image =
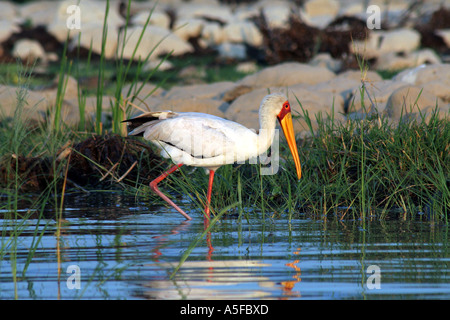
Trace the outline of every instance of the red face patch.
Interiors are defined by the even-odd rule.
[[[280,121],[284,118],[285,115],[291,112],[291,110],[290,105],[288,101],[285,101],[282,108],[277,116]]]

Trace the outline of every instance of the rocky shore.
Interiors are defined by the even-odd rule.
[[[149,14],[153,10],[150,20],[134,58],[143,58],[161,41],[149,61],[154,67],[163,55],[171,51],[173,57],[212,52],[220,59],[232,61],[249,75],[236,82],[225,81],[213,83],[175,86],[167,90],[159,89],[147,97],[157,84],[145,83],[139,95],[142,101],[135,102],[152,110],[195,111],[215,114],[241,123],[258,130],[257,114],[260,100],[269,91],[284,91],[289,97],[294,111],[301,115],[305,109],[312,118],[319,113],[331,115],[338,121],[363,118],[370,112],[384,113],[397,122],[405,107],[409,118],[429,113],[438,106],[442,117],[448,117],[450,108],[450,4],[442,1],[348,1],[326,0],[292,1],[186,1],[176,0],[132,2],[131,8],[127,8],[128,1],[111,0],[107,19],[108,35],[104,49],[105,59],[114,60],[123,40],[121,34],[128,9],[131,15],[123,58],[131,59]],[[15,63],[17,58],[27,62],[37,60],[39,64],[58,63],[62,48],[67,38],[68,25],[77,22],[69,8],[75,1],[36,1],[21,5],[3,1],[0,5],[0,63]],[[80,28],[71,30],[69,37],[69,50],[76,50],[77,44],[88,51],[91,44],[93,53],[100,54],[102,31],[105,15],[106,1],[82,1],[79,5]],[[42,121],[56,102],[57,89],[55,84],[44,90],[28,90],[26,98],[31,117]],[[76,124],[79,120],[77,80],[69,75],[63,103],[63,120],[70,124]],[[17,86],[0,83],[0,100],[2,115],[9,117],[13,115],[17,102]],[[367,7],[374,4],[381,9],[381,29],[369,29]],[[86,114],[93,118],[97,101],[97,97],[86,97]],[[364,57],[370,67],[368,72],[360,71],[355,56]],[[307,134],[310,130],[300,117],[295,129],[299,133]],[[401,71],[389,80],[383,79],[379,71]],[[107,115],[112,97],[105,96],[103,106]],[[137,85],[123,88],[123,94],[136,90]],[[160,68],[169,70],[173,67],[167,60]],[[362,89],[362,79],[366,87]]]

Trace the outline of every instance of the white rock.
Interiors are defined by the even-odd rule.
[[[436,64],[432,65],[422,65],[418,67],[405,70],[397,74],[392,80],[400,82],[402,81],[425,89],[446,102],[450,102],[450,64]]]
[[[305,2],[303,6],[304,10],[300,10],[301,17],[308,25],[313,26],[319,28],[325,28],[328,24],[334,20],[339,11],[340,6],[338,1],[334,0],[310,0]]]
[[[137,25],[144,26],[147,21],[148,17],[151,13],[150,19],[148,24],[157,26],[168,29],[170,24],[170,19],[168,15],[164,12],[154,10],[153,12],[149,11],[143,11],[138,13],[134,16],[131,18],[132,23]]]
[[[268,4],[263,6],[263,13],[270,28],[286,28],[289,17],[291,13],[291,7],[286,3],[276,3],[272,4],[269,2]]]
[[[146,58],[152,50],[154,50],[149,59],[155,59],[159,56],[173,51],[174,56],[194,51],[191,45],[166,29],[151,25],[146,28],[141,41],[136,51],[134,58],[136,60],[140,59],[142,60]],[[128,29],[123,57],[127,59],[131,59],[135,48],[136,48],[138,41],[143,30],[143,26],[135,26]],[[123,42],[123,37],[121,36],[119,43],[119,49],[121,50]]]
[[[439,57],[432,49],[424,49],[414,52],[408,53],[401,55],[391,52],[384,54],[379,57],[375,66],[376,69],[381,70],[398,70],[407,68],[416,67],[425,64],[438,64],[442,62]]]
[[[24,119],[32,119],[41,120],[43,112],[45,111],[48,106],[45,95],[39,92],[34,92],[30,90],[27,90],[25,95],[20,95],[24,97],[25,102],[23,106],[24,109],[22,113],[25,116]],[[0,85],[0,108],[2,112],[2,116],[7,117],[14,117],[18,104],[18,93],[22,90],[26,90],[15,87]]]
[[[356,16],[363,13],[366,18],[367,16],[366,12],[367,8],[362,2],[349,2],[341,5],[338,15],[341,16]]]
[[[220,21],[222,23],[227,23],[233,20],[233,15],[229,6],[213,4],[199,3],[183,3],[176,7],[177,13],[179,18],[206,18],[212,20]]]
[[[306,23],[307,25],[321,29],[324,29],[327,25],[333,21],[335,16],[329,15],[323,15],[315,16],[311,17],[308,15],[302,10],[299,11],[300,17],[300,19]]]
[[[199,18],[180,18],[182,19],[177,19],[175,23],[174,22],[173,33],[179,37],[184,40],[188,40],[190,38],[195,38],[199,37],[202,33],[203,28],[205,24],[205,21]]]
[[[201,84],[182,86],[176,86],[172,88],[163,95],[165,99],[189,99],[193,98],[204,99],[221,99],[224,93],[235,86],[234,82],[226,81],[207,84]]]
[[[234,12],[234,16],[235,20],[240,21],[248,20],[254,17],[260,16],[260,12],[261,8],[255,5],[251,6],[243,4],[237,7]]]
[[[261,33],[254,23],[250,21],[239,21],[235,23],[230,23],[226,25],[223,29],[225,34],[226,40],[230,42],[241,43],[245,43],[251,46],[256,46],[254,47],[260,46],[263,42],[263,37]]]
[[[336,16],[339,10],[339,5],[338,1],[334,0],[309,0],[304,3],[305,13],[309,15],[311,17],[322,16],[326,15],[327,16]]]
[[[416,68],[410,69],[405,70],[397,74],[392,80],[397,81],[403,81],[407,82],[411,84],[422,85],[434,81],[438,81],[450,88],[450,64],[436,64],[432,65],[423,65]]]
[[[364,107],[366,111],[370,110],[372,100],[376,107],[379,112],[383,111],[390,96],[393,91],[401,87],[405,86],[406,83],[401,81],[387,80],[383,80],[379,81],[366,83],[366,89],[364,92]],[[362,107],[361,90],[363,89],[360,87],[355,89],[353,93],[353,97],[348,106],[346,112],[361,111]]]
[[[0,19],[0,43],[10,38],[13,33],[17,33],[20,32],[20,27],[13,22],[11,21],[5,20],[1,21]]]
[[[435,33],[443,39],[448,48],[450,48],[450,29],[443,29],[439,30],[435,30],[437,31]]]
[[[236,67],[236,71],[243,73],[253,73],[257,71],[258,69],[258,67],[254,61],[249,61],[247,62],[243,62],[239,63]]]
[[[247,55],[246,52],[246,48],[244,44],[236,43],[224,42],[215,47],[216,48],[220,57],[224,59],[233,59],[242,60],[246,59]]]
[[[270,92],[282,92],[288,96],[293,114],[303,116],[303,110],[308,111],[311,119],[315,119],[314,115],[320,112],[324,115],[326,114],[330,115],[332,110],[333,98],[332,94],[321,92],[314,92],[306,85],[298,85],[289,88],[287,93],[285,88],[270,88]],[[268,92],[266,88],[260,88],[244,94],[233,101],[225,113],[226,118],[235,121],[253,129],[258,130],[260,127],[258,114],[259,108],[259,103]],[[302,122],[294,121],[294,131],[299,132],[307,129]],[[334,114],[338,115],[339,108],[335,106]],[[302,106],[301,108],[296,98],[297,96]]]
[[[381,54],[388,52],[409,52],[414,50],[419,47],[420,43],[421,37],[418,31],[410,29],[396,29],[391,31],[386,32],[383,36],[379,50]]]
[[[17,10],[16,6],[12,3],[8,1],[3,1],[1,2],[0,3],[0,21],[5,21],[18,22]]]
[[[156,67],[158,71],[166,71],[174,68],[174,66],[170,61],[166,60],[163,61],[162,59],[149,59],[145,65],[143,67],[143,71],[153,71]]]
[[[334,72],[338,72],[341,69],[342,65],[342,61],[335,59],[328,53],[318,53],[309,63],[310,65],[315,66],[325,67]]]
[[[79,44],[83,48],[90,50],[92,44],[92,52],[100,55],[102,51],[102,30],[103,26],[96,23],[85,23],[82,28],[82,32],[79,33],[72,37],[70,44],[70,49],[76,48]],[[117,46],[118,32],[117,28],[108,28],[108,31],[105,43],[104,54],[107,59],[111,59],[115,57],[116,53]]]
[[[437,106],[440,107],[446,107],[442,100],[426,90],[417,86],[407,85],[396,89],[390,96],[384,111],[388,116],[396,120],[398,120],[401,116],[405,117],[409,114],[422,112],[424,115],[426,111],[428,117],[431,113],[431,110]]]
[[[335,74],[326,68],[308,65],[306,64],[294,62],[286,62],[274,66],[268,67],[254,74],[245,77],[238,82],[238,84],[256,88],[264,88],[289,86],[297,84],[310,84],[312,85],[329,80],[335,77]]]
[[[210,23],[205,23],[204,27],[203,28],[201,36],[201,40],[203,41],[206,46],[217,45],[225,41],[226,37],[224,32],[223,29],[219,23],[212,22]]]
[[[19,13],[24,21],[30,21],[33,26],[39,25],[46,26],[50,24],[53,20],[56,14],[57,8],[55,5],[55,1],[39,1],[37,2],[31,2],[21,5]]]
[[[421,36],[417,31],[409,29],[396,29],[391,31],[375,31],[371,32],[368,39],[363,41],[355,41],[349,44],[352,52],[361,54],[368,58],[375,58],[390,52],[400,52],[407,53],[416,50],[420,45]]]
[[[35,40],[27,39],[21,39],[15,43],[12,51],[12,55],[17,58],[24,60],[30,60],[30,61],[38,59],[42,60],[46,60],[46,54],[43,48],[40,43]]]
[[[74,5],[74,1],[68,0],[70,1],[54,2],[58,7],[53,20],[47,27],[48,32],[60,41],[62,42],[66,40],[68,32],[70,31],[70,38],[71,38],[81,32],[85,32],[86,28],[93,29],[97,28],[97,32],[101,35],[106,9],[106,1],[82,1],[78,4],[79,8],[80,25],[79,29],[75,28],[69,29],[67,25],[74,21],[74,17],[77,15],[76,11],[71,11],[69,7]],[[118,28],[124,24],[124,21],[118,12],[116,7],[110,6],[107,20],[108,32],[115,33],[117,40],[117,34]]]

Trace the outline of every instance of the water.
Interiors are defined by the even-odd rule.
[[[263,220],[256,212],[248,221],[237,217],[222,219],[211,232],[211,244],[201,239],[177,272],[172,275],[182,256],[203,231],[203,220],[198,213],[192,212],[193,221],[187,222],[175,211],[166,207],[149,208],[148,203],[117,194],[96,193],[88,196],[79,195],[67,196],[59,246],[57,236],[57,221],[30,218],[21,225],[13,227],[11,220],[0,220],[2,233],[0,271],[0,299],[249,299],[450,299],[448,226],[428,222],[410,221],[367,221],[363,227],[360,221],[321,221],[306,219],[272,219],[267,211]],[[10,230],[20,230],[20,237],[11,245]]]

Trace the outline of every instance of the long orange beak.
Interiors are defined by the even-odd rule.
[[[296,168],[298,179],[302,178],[301,177],[301,166],[298,153],[293,126],[291,112],[289,102],[285,102],[283,108],[280,112],[277,117],[279,121],[287,141],[290,150],[294,160]]]

